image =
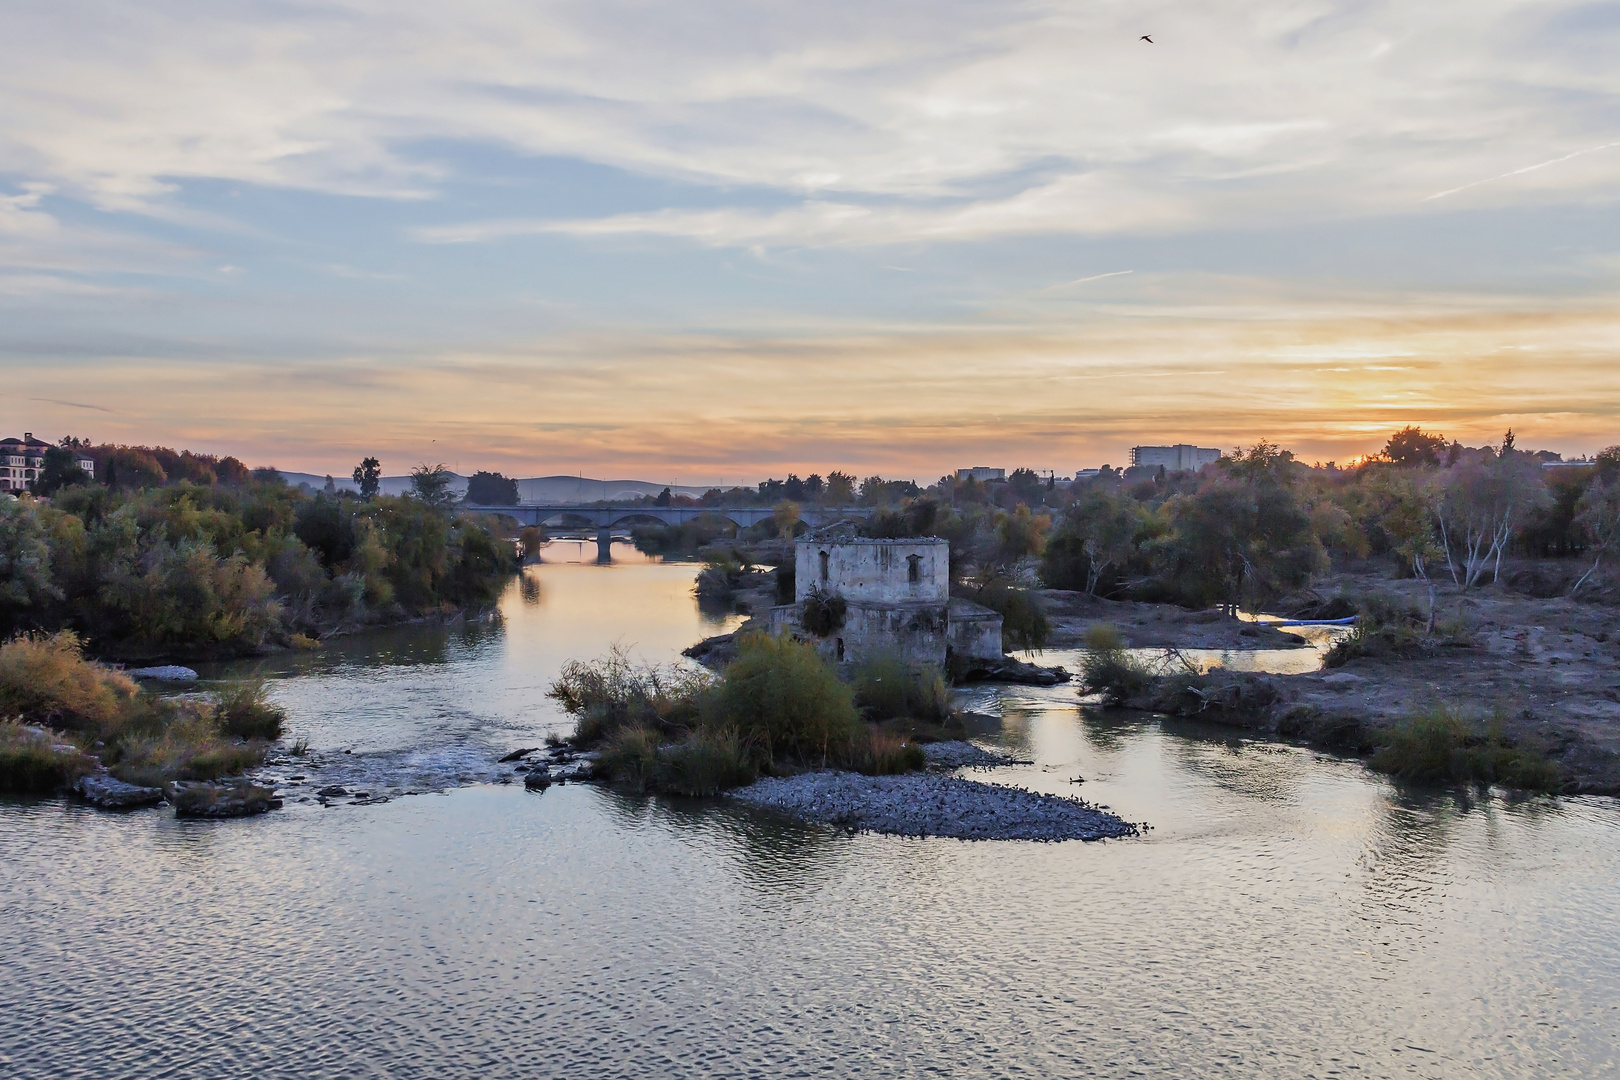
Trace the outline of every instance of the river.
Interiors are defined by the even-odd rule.
[[[1001,743],[1034,762],[980,775],[1045,791],[1081,794],[1151,828],[1138,840],[1052,844],[902,839],[803,827],[720,803],[638,798],[583,784],[527,793],[494,758],[568,725],[542,692],[561,664],[619,644],[660,662],[736,618],[699,612],[690,593],[694,567],[622,559],[593,566],[594,545],[556,544],[505,596],[499,621],[368,634],[263,666],[314,756],[276,767],[293,782],[287,809],[247,822],[178,822],[165,809],[117,816],[58,801],[0,802],[0,1077],[384,1078],[818,1076],[1503,1077],[1616,1075],[1620,1020],[1620,806],[1610,799],[1508,800],[1400,790],[1357,763],[1191,724],[1079,708],[1072,688],[976,688],[968,702],[1002,717]],[[335,778],[395,798],[326,808],[303,792]]]

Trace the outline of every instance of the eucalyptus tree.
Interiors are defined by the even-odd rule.
[[[1576,522],[1581,525],[1591,541],[1591,548],[1595,553],[1593,565],[1575,582],[1570,591],[1572,597],[1598,569],[1605,555],[1620,547],[1620,446],[1612,446],[1598,454],[1597,465],[1598,474],[1578,501]]]
[[[1489,568],[1493,583],[1499,579],[1502,555],[1522,519],[1546,498],[1537,460],[1516,450],[1505,440],[1502,452],[1487,460],[1464,460],[1446,470],[1442,495],[1438,502],[1437,518],[1448,569],[1454,581],[1466,590],[1478,584]]]

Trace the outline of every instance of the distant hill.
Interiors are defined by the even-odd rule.
[[[673,486],[655,482],[632,480],[599,480],[574,476],[548,476],[518,480],[519,498],[525,502],[592,502],[624,499],[631,500],[647,495],[657,496],[666,486],[670,486],[673,494],[700,496],[710,487]]]
[[[646,495],[658,495],[668,484],[636,480],[601,480],[576,476],[553,476],[518,479],[519,500],[525,502],[587,502],[633,500]],[[325,475],[279,470],[287,483],[294,486],[305,484],[316,490],[322,489],[327,481]],[[410,476],[382,476],[381,488],[382,494],[395,495],[409,491]],[[671,486],[672,493],[699,496],[709,490],[708,486]],[[350,478],[333,475],[333,485],[339,490],[358,491],[358,486]],[[467,478],[452,473],[451,489],[459,496],[466,492]]]

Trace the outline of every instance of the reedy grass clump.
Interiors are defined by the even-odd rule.
[[[750,783],[759,776],[748,749],[733,731],[699,729],[678,742],[663,746],[657,732],[645,725],[620,728],[606,742],[597,766],[600,773],[620,784],[638,791],[654,791],[691,796],[714,796],[727,789]]]
[[[1087,629],[1085,654],[1082,659],[1080,685],[1083,693],[1101,695],[1106,706],[1122,705],[1151,686],[1155,677],[1148,666],[1128,653],[1118,629],[1109,624],[1095,624]]]
[[[701,670],[633,664],[625,647],[615,645],[605,657],[592,661],[568,661],[546,694],[577,718],[577,729],[570,741],[577,746],[591,746],[609,738],[621,728],[642,726],[663,732],[684,730],[696,724],[700,697],[713,680]]]
[[[866,719],[875,721],[908,718],[928,723],[940,723],[951,715],[949,688],[939,670],[929,665],[911,665],[897,654],[878,654],[855,666],[852,677],[855,701]]]
[[[275,741],[281,737],[287,716],[284,709],[268,701],[268,684],[262,676],[238,681],[217,692],[217,706],[215,716],[219,729],[225,734],[236,738]]]
[[[1375,769],[1412,782],[1488,786],[1494,784],[1523,790],[1556,791],[1563,785],[1561,768],[1536,747],[1506,744],[1502,737],[1500,719],[1493,718],[1482,733],[1454,709],[1439,705],[1389,730],[1388,740],[1368,762]]]
[[[843,764],[854,771],[874,776],[897,775],[924,769],[927,764],[926,755],[919,744],[899,735],[876,729],[871,729],[852,743]]]
[[[122,781],[156,787],[173,780],[213,780],[240,773],[262,762],[267,748],[262,741],[244,742],[222,733],[212,709],[207,703],[182,700],[165,703],[165,716],[153,730],[126,735],[116,747],[109,748],[109,771]]]
[[[45,794],[68,786],[79,777],[95,770],[95,762],[77,748],[63,743],[44,730],[14,721],[0,722],[0,793],[25,794]]]

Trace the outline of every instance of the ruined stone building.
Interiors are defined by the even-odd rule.
[[[795,553],[795,604],[773,607],[770,617],[771,633],[788,633],[813,643],[824,656],[840,662],[859,662],[872,654],[898,654],[910,662],[945,666],[951,656],[993,660],[1002,657],[1002,616],[986,607],[950,597],[949,544],[945,539],[931,538],[798,540]],[[827,625],[828,609],[837,614],[834,625]],[[807,620],[807,605],[815,610]]]

